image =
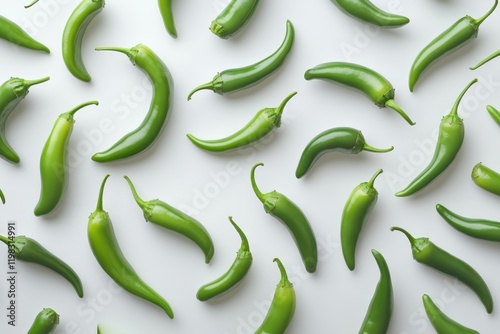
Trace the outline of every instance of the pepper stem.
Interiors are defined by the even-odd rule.
[[[29,4],[24,6],[24,8],[27,8],[25,9],[29,8],[38,2],[40,0],[35,0]]]
[[[406,235],[406,236],[412,245],[414,244],[416,239],[408,232],[404,229],[396,226],[394,226],[389,229],[392,231],[399,231]]]
[[[211,82],[206,83],[199,86],[192,90],[189,94],[187,99],[188,101],[191,100],[192,95],[197,92],[201,90],[206,90],[204,89],[212,90],[213,92],[214,88],[214,84],[211,80]]]
[[[286,97],[276,109],[276,118],[279,119],[280,119],[284,109],[286,105],[290,100],[291,98],[297,94],[297,92],[294,92],[292,93]]]
[[[99,102],[97,101],[90,101],[83,103],[77,106],[66,113],[67,114],[73,116],[76,112],[85,107],[91,105],[99,105]]]
[[[252,188],[256,196],[263,202],[265,201],[264,197],[262,193],[259,189],[255,181],[255,169],[259,166],[263,166],[265,165],[261,162],[259,163],[257,163],[252,167],[250,176],[251,180]]]
[[[146,203],[145,201],[141,199],[136,190],[133,184],[129,178],[128,176],[124,176],[124,177],[128,183],[132,192],[133,197],[137,204],[141,207],[143,207]]]
[[[48,76],[43,78],[32,80],[23,80],[24,85],[28,88],[34,85],[40,84],[49,80],[51,78]]]
[[[238,233],[241,239],[241,243],[240,250],[243,251],[249,251],[249,245],[248,240],[246,236],[242,230],[240,228],[234,221],[232,217],[233,216],[228,216],[229,220]]]
[[[392,151],[395,148],[392,146],[388,148],[383,148],[385,149],[377,148],[373,147],[366,143],[364,143],[363,147],[363,151],[371,152],[376,153],[384,153]]]
[[[284,286],[291,285],[290,281],[289,281],[287,273],[282,263],[278,258],[274,258],[272,262],[276,262],[280,271],[281,277],[281,279],[279,283],[280,286]]]
[[[390,99],[386,101],[385,106],[390,108],[395,111],[401,116],[411,125],[415,125],[416,123],[413,121],[411,119],[395,102],[393,99]]]
[[[491,60],[499,56],[500,56],[500,50],[498,50],[478,63],[478,64],[474,66],[469,68],[470,70],[474,70],[480,67]]]
[[[373,188],[374,184],[374,183],[376,179],[383,171],[383,169],[379,169],[372,177],[367,183],[368,187]]]
[[[458,107],[463,97],[470,87],[478,81],[478,80],[479,79],[475,78],[465,87],[456,100],[449,115],[453,115],[458,116]]]
[[[491,9],[484,15],[480,18],[474,21],[477,26],[479,26],[484,20],[490,16],[493,11],[494,11],[498,4],[498,0],[495,0],[495,2]]]
[[[122,53],[128,55],[130,51],[130,49],[129,48],[117,47],[96,47],[95,50],[98,51],[114,51]]]
[[[98,198],[96,209],[96,211],[103,211],[103,196],[105,184],[110,175],[111,174],[107,174],[104,178],[101,185]]]
[[[7,245],[7,246],[11,246],[10,245],[12,242],[13,241],[8,238],[4,236],[0,235],[0,241]]]

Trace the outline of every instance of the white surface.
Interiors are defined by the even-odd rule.
[[[68,262],[82,277],[86,297],[80,300],[66,281],[45,269],[18,262],[18,308],[16,329],[6,325],[6,262],[0,261],[0,333],[25,333],[41,307],[53,307],[62,317],[56,333],[94,333],[97,323],[107,324],[112,333],[251,334],[261,321],[280,275],[271,258],[280,257],[296,286],[297,311],[287,333],[357,333],[380,275],[369,249],[375,248],[384,255],[392,272],[395,306],[389,333],[398,334],[434,333],[423,312],[421,297],[424,292],[443,305],[447,315],[483,333],[497,333],[499,318],[497,309],[489,316],[476,296],[461,284],[412,260],[409,244],[403,235],[389,232],[390,225],[403,226],[416,236],[428,236],[438,245],[473,265],[488,283],[495,302],[500,300],[498,245],[470,238],[450,228],[433,209],[438,202],[465,216],[498,219],[498,198],[476,187],[470,179],[471,167],[480,161],[499,171],[498,145],[500,130],[485,111],[485,104],[499,105],[500,72],[497,61],[473,73],[467,68],[498,48],[499,12],[483,23],[477,40],[431,69],[418,83],[412,95],[407,89],[408,70],[420,49],[464,14],[480,18],[490,7],[493,1],[373,1],[382,8],[411,17],[410,24],[400,29],[380,31],[346,17],[328,1],[263,1],[251,22],[237,37],[224,42],[206,29],[227,1],[174,1],[174,13],[179,36],[176,41],[165,33],[155,1],[109,1],[104,11],[91,23],[84,40],[83,57],[93,81],[85,84],[72,77],[62,63],[60,42],[63,26],[78,1],[43,0],[27,11],[19,1],[4,1],[2,14],[26,28],[33,36],[51,48],[51,55],[28,51],[0,41],[0,82],[14,76],[30,79],[50,75],[52,80],[35,88],[9,119],[6,136],[23,160],[18,167],[2,161],[0,184],[8,200],[2,208],[1,233],[6,233],[7,221],[17,221],[17,233],[28,235]],[[149,105],[149,83],[122,54],[92,51],[97,46],[130,46],[144,42],[163,58],[175,80],[175,99],[173,113],[159,141],[147,154],[115,164],[96,164],[89,159],[93,153],[105,149],[141,122]],[[106,173],[110,173],[103,204],[110,214],[122,251],[143,279],[169,301],[176,315],[172,321],[157,307],[120,290],[116,290],[91,253],[86,236],[87,217],[95,208],[99,184]],[[79,111],[70,144],[71,168],[68,192],[56,213],[36,219],[32,213],[39,196],[39,154],[57,116],[81,102],[97,98],[101,105]],[[396,101],[418,124],[412,127],[390,109],[379,109],[359,94],[321,81],[304,81],[304,70],[327,61],[351,61],[373,68],[388,78],[396,88]],[[432,135],[464,86],[476,75],[480,81],[467,93],[459,113],[465,118],[466,138],[458,159],[438,180],[416,196],[398,199],[393,194],[408,184],[430,160],[433,150]],[[255,172],[261,191],[279,190],[298,204],[309,218],[318,239],[320,259],[316,274],[307,274],[288,231],[270,215],[266,215],[250,187],[249,168],[259,160],[266,164]],[[286,18],[295,23],[296,43],[286,63],[276,74],[253,89],[222,97],[205,90],[186,102],[188,91],[212,78],[217,71],[250,64],[272,53],[283,40]],[[208,228],[217,249],[211,265],[204,264],[202,253],[194,244],[144,221],[122,175],[129,175],[144,199],[158,198],[190,213]],[[222,137],[239,129],[261,108],[277,106],[287,94],[298,91],[285,110],[282,127],[264,144],[242,152],[216,156],[199,150],[187,140],[186,132],[205,139]],[[343,206],[353,187],[368,179],[379,167],[385,170],[376,183],[380,199],[358,242],[356,271],[346,269],[339,247],[339,222]],[[370,145],[382,147],[394,145],[396,150],[388,154],[331,155],[323,157],[306,177],[298,181],[294,176],[297,161],[306,143],[321,131],[338,126],[349,126],[361,129]],[[223,273],[231,264],[240,241],[226,218],[231,214],[249,238],[255,261],[243,286],[216,302],[201,303],[194,297],[198,287]],[[91,142],[85,133],[96,133],[103,118],[112,123],[112,130]],[[228,167],[234,173],[216,183],[214,176],[228,175]],[[0,247],[0,259],[7,259],[6,247]]]

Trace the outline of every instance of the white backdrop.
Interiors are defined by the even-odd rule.
[[[106,8],[91,24],[83,42],[83,58],[93,81],[89,84],[78,81],[67,72],[61,57],[61,34],[66,21],[78,1],[43,0],[27,11],[20,1],[3,1],[1,14],[18,23],[53,51],[50,55],[24,50],[0,40],[0,82],[14,76],[31,79],[50,75],[51,81],[35,87],[7,123],[6,136],[23,161],[17,166],[1,161],[0,187],[8,199],[2,210],[0,233],[7,234],[7,222],[15,221],[17,234],[33,237],[72,266],[83,280],[85,297],[80,300],[65,280],[41,267],[18,262],[16,328],[7,325],[7,249],[0,247],[0,332],[25,334],[36,314],[44,307],[53,307],[61,316],[57,333],[94,333],[97,323],[105,324],[110,333],[251,334],[261,323],[280,275],[272,258],[281,258],[296,288],[297,308],[288,333],[354,333],[359,330],[380,275],[369,249],[375,248],[384,255],[392,273],[395,305],[389,333],[400,334],[434,333],[423,311],[421,296],[427,292],[449,316],[483,333],[495,333],[499,323],[498,309],[488,316],[478,298],[463,284],[413,261],[408,241],[402,235],[389,232],[390,225],[403,226],[416,236],[428,236],[438,245],[473,265],[489,285],[495,302],[500,300],[498,256],[500,249],[495,243],[472,239],[452,229],[434,211],[438,202],[465,216],[497,219],[499,198],[475,186],[469,176],[477,161],[500,171],[498,148],[500,129],[485,111],[486,104],[500,105],[500,59],[473,73],[467,68],[499,48],[500,13],[496,12],[481,26],[478,39],[433,68],[419,82],[413,94],[407,89],[408,71],[417,53],[431,40],[465,14],[480,18],[492,5],[492,1],[377,0],[373,2],[386,10],[410,17],[411,23],[395,30],[380,30],[345,17],[330,1],[263,1],[246,29],[230,40],[219,40],[207,27],[228,1],[174,1],[174,13],[179,37],[175,41],[164,31],[156,1],[108,1]],[[141,122],[149,106],[151,89],[146,77],[122,54],[92,51],[98,46],[132,47],[140,42],[149,46],[167,63],[175,82],[175,99],[172,114],[159,141],[146,154],[110,165],[91,162],[91,154],[104,150]],[[104,208],[109,212],[123,253],[143,279],[169,301],[176,315],[172,321],[159,308],[116,288],[92,256],[86,234],[87,217],[95,208],[99,184],[106,173],[110,173],[104,196]],[[38,167],[40,152],[57,116],[82,102],[96,98],[101,104],[78,112],[70,146],[70,177],[68,190],[60,207],[48,216],[37,218],[32,213],[38,199],[40,183]],[[360,94],[320,81],[305,82],[302,74],[309,68],[328,61],[352,61],[372,68],[387,77],[396,88],[396,101],[418,124],[412,127],[390,109],[379,109]],[[466,136],[461,152],[451,167],[425,190],[410,198],[396,198],[393,194],[406,186],[430,161],[441,116],[448,113],[460,91],[474,76],[480,80],[467,94],[458,112],[465,120]],[[257,182],[264,193],[276,189],[296,202],[309,218],[317,236],[320,257],[316,274],[306,274],[294,242],[282,224],[266,213],[250,188],[249,170],[258,161],[266,163],[256,171]],[[283,40],[286,18],[292,21],[296,30],[295,46],[281,70],[254,88],[222,97],[207,91],[197,92],[189,103],[185,97],[196,86],[210,80],[216,72],[253,63],[272,53]],[[192,215],[207,227],[215,243],[215,257],[207,266],[198,247],[181,237],[145,222],[123,177],[126,173],[134,182],[143,199],[158,198]],[[200,138],[221,138],[240,129],[261,108],[277,106],[291,91],[299,91],[285,109],[282,127],[261,144],[244,151],[220,155],[208,154],[192,145],[184,134],[191,133]],[[375,183],[380,198],[358,241],[356,271],[349,272],[340,252],[339,224],[343,206],[353,188],[373,175],[379,167],[385,171]],[[293,174],[303,148],[316,134],[338,125],[361,129],[370,145],[381,147],[394,145],[394,151],[384,154],[362,153],[356,156],[333,154],[323,157],[305,178],[297,180]],[[245,283],[231,294],[213,302],[201,303],[195,297],[197,288],[220,275],[231,265],[240,241],[227,219],[230,214],[247,234],[255,260]]]

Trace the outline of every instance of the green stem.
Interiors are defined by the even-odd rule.
[[[399,227],[394,226],[389,229],[392,231],[399,231],[406,235],[406,236],[412,245],[414,244],[416,239],[408,232],[404,229]]]
[[[281,277],[281,279],[279,283],[280,286],[287,286],[291,285],[290,281],[289,281],[287,273],[282,263],[278,258],[274,258],[272,262],[276,262],[280,271]]]
[[[24,85],[29,88],[30,87],[34,85],[40,84],[49,80],[50,78],[49,76],[34,80],[24,80]]]
[[[373,147],[366,143],[364,143],[363,147],[363,151],[371,152],[376,153],[384,153],[392,151],[394,148],[393,146],[384,149],[378,148]]]
[[[390,108],[395,111],[401,116],[411,125],[415,125],[416,123],[413,121],[411,119],[395,102],[393,99],[390,99],[386,101],[385,106]]]
[[[99,102],[97,101],[90,101],[83,103],[77,106],[66,113],[67,114],[71,116],[74,116],[75,113],[81,109],[87,106],[92,105],[99,105]]]
[[[39,1],[40,0],[34,0],[33,2],[29,4],[24,6],[25,9],[26,7],[26,9],[31,7]]]
[[[383,171],[383,169],[379,169],[372,177],[367,183],[368,187],[373,188],[374,184],[374,183],[376,179]]]
[[[260,191],[255,181],[255,169],[259,166],[263,166],[265,165],[261,162],[259,163],[257,163],[252,167],[251,172],[251,182],[252,188],[255,194],[259,199],[262,202],[266,201],[265,200],[263,193]]]
[[[146,202],[142,199],[141,199],[136,190],[135,187],[131,181],[128,177],[129,176],[124,176],[124,177],[128,183],[132,192],[133,197],[136,202],[141,208],[145,206]]]
[[[246,236],[240,228],[234,221],[232,217],[233,216],[229,216],[229,220],[238,233],[241,239],[241,243],[240,250],[243,251],[249,251],[249,245],[248,240]]]
[[[130,49],[129,48],[117,47],[96,47],[95,50],[98,51],[114,51],[122,53],[128,55],[130,51]]]
[[[474,70],[480,67],[491,60],[499,56],[500,56],[500,50],[499,50],[495,52],[481,61],[476,65],[472,67],[470,67],[470,70]]]
[[[8,246],[10,246],[10,245],[12,242],[13,241],[8,238],[4,236],[0,235],[0,241],[4,243]]]
[[[192,95],[194,95],[194,93],[198,92],[198,91],[207,89],[210,90],[214,90],[214,84],[213,82],[210,82],[203,84],[197,87],[190,92],[187,99],[189,100],[187,101],[191,100]]]
[[[291,98],[297,94],[297,92],[294,92],[292,93],[286,97],[276,109],[276,118],[279,119],[280,119],[281,116],[286,105]]]
[[[104,189],[106,182],[110,175],[111,174],[107,174],[104,178],[101,185],[98,198],[96,209],[96,211],[103,211],[103,197]]]
[[[478,80],[479,79],[475,78],[465,87],[456,100],[449,115],[459,116],[458,115],[458,107],[463,97],[470,87],[478,81]]]
[[[495,0],[495,2],[491,9],[484,15],[480,18],[474,21],[477,26],[479,26],[486,18],[490,16],[493,11],[494,11],[498,4],[498,0]]]

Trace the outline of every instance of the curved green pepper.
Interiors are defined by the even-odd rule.
[[[484,165],[480,162],[474,166],[472,170],[471,177],[474,183],[481,188],[493,194],[500,196],[500,175],[499,173]]]
[[[177,38],[177,33],[174,21],[172,10],[172,0],[158,0],[158,4],[165,28],[171,37],[176,38]]]
[[[44,308],[36,317],[33,323],[28,331],[28,334],[48,334],[53,332],[59,323],[59,316],[53,309],[49,308]]]
[[[396,28],[407,24],[410,20],[406,17],[386,12],[377,7],[368,0],[330,0],[335,5],[344,13],[362,22],[370,23],[379,26],[389,28]]]
[[[50,50],[44,45],[34,39],[23,30],[20,26],[6,18],[0,15],[0,38],[8,41],[14,44],[30,49],[47,53],[50,53]]]
[[[223,39],[227,39],[242,29],[253,15],[259,3],[259,0],[232,0],[214,20],[213,20],[209,29],[217,36]]]
[[[458,323],[444,314],[435,304],[432,300],[428,295],[424,294],[422,297],[423,302],[426,313],[432,325],[438,334],[448,334],[452,333],[461,334],[479,334],[479,332],[466,327]]]

